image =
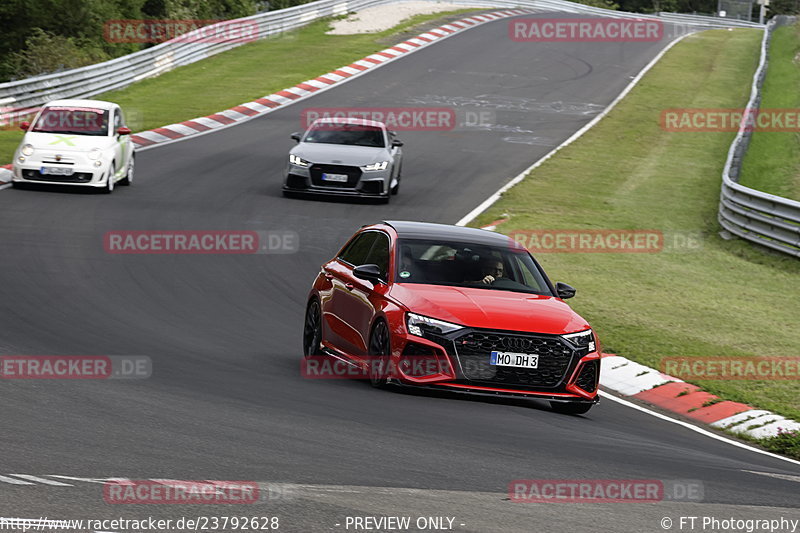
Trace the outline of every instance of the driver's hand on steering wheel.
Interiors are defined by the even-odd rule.
[[[491,275],[486,275],[480,282],[484,284],[491,284],[495,281],[495,277]]]

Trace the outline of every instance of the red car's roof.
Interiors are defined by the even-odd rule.
[[[384,224],[394,229],[399,238],[433,238],[454,241],[466,242],[485,245],[504,246],[510,246],[515,247],[515,242],[505,235],[482,229],[434,223],[407,221],[383,221]]]

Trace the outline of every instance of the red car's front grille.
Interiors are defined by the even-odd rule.
[[[455,349],[464,377],[471,381],[497,384],[552,388],[558,386],[564,379],[572,364],[575,351],[558,338],[517,334],[472,331],[454,339]],[[532,354],[538,354],[538,368],[532,369],[493,365],[490,364],[491,351],[497,351]]]

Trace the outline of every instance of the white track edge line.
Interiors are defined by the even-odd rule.
[[[636,86],[641,79],[672,47],[685,38],[695,32],[691,32],[680,36],[673,40],[663,49],[646,65],[611,103],[598,115],[567,139],[508,182],[483,202],[458,221],[455,225],[464,226],[473,220],[497,201],[501,195],[524,179],[526,175],[541,165],[556,153],[576,140],[589,130],[603,118]]]
[[[634,409],[641,411],[655,417],[681,426],[711,438],[731,445],[737,447],[791,463],[796,465],[800,465],[800,461],[764,450],[757,448],[745,443],[722,436],[685,421],[674,418],[652,410],[604,391],[599,391],[600,396],[609,400]]]

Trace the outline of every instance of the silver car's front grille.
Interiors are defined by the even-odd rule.
[[[310,168],[311,182],[314,187],[337,188],[355,188],[361,178],[362,172],[359,167],[351,166],[324,164],[313,164]],[[346,182],[331,181],[323,179],[323,174],[335,174],[348,176]]]

